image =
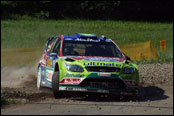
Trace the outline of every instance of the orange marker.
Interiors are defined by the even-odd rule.
[[[160,43],[160,49],[161,51],[165,51],[166,49],[166,40],[161,40]]]

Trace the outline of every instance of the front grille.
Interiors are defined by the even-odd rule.
[[[113,67],[109,67],[95,66],[87,66],[86,69],[87,71],[92,72],[120,72],[120,68]]]
[[[79,85],[83,87],[93,88],[108,89],[115,89],[126,88],[126,85],[125,84],[121,79],[117,78],[103,77],[91,77],[86,79]]]

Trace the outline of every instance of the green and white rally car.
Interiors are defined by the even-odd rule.
[[[136,95],[138,91],[139,85],[139,76],[138,69],[137,65],[130,62],[130,58],[122,53],[122,52],[115,42],[106,37],[102,36],[103,37],[98,37],[94,34],[87,34],[79,33],[75,35],[58,35],[47,40],[45,48],[44,53],[40,61],[38,66],[37,85],[39,89],[44,86],[52,88],[53,93],[55,98],[59,98],[61,91],[72,91],[85,92],[104,93],[108,93],[126,95]]]

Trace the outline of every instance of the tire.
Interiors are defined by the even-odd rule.
[[[52,79],[52,89],[54,97],[57,99],[61,97],[59,90],[59,72],[54,72]]]
[[[37,72],[37,87],[40,91],[42,89],[41,82],[42,78],[41,80],[41,66],[39,64]]]

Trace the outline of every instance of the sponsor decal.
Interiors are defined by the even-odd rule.
[[[73,91],[87,91],[87,89],[81,88],[73,88]]]
[[[46,51],[45,49],[42,57],[40,61],[40,62],[44,67],[46,64],[47,59],[48,61],[48,56],[46,55]]]
[[[49,70],[46,70],[46,76],[48,81],[52,81],[52,79],[53,71]]]
[[[59,87],[59,90],[67,90],[67,87]]]
[[[83,79],[84,78],[66,78],[61,81],[60,80],[60,84],[80,84]]]
[[[100,76],[110,77],[111,75],[111,73],[98,73],[99,77]]]
[[[93,62],[84,62],[84,65],[87,66],[104,66],[117,67],[121,67],[121,64],[113,63],[107,63]]]
[[[64,76],[67,77],[84,77],[86,75],[82,74],[70,74],[68,73]]]
[[[111,62],[118,61],[116,60],[106,58],[85,58],[82,60],[93,61],[100,61]]]
[[[92,56],[94,57],[90,56],[75,56],[77,57],[72,56],[74,57],[69,57],[75,60],[80,60],[93,61],[100,61],[113,62],[123,62],[124,60],[124,58],[108,57],[100,57]]]
[[[54,70],[54,69],[49,67],[45,67],[45,79],[51,82],[52,81],[52,77]]]
[[[75,88],[63,87],[59,87],[59,90],[66,91],[66,90],[69,91],[87,91],[87,89],[83,88]]]
[[[52,60],[48,59],[47,62],[47,66],[52,67]]]
[[[96,42],[100,42],[100,40],[98,40],[90,39],[90,37],[86,39],[77,38],[75,41],[89,41]]]

